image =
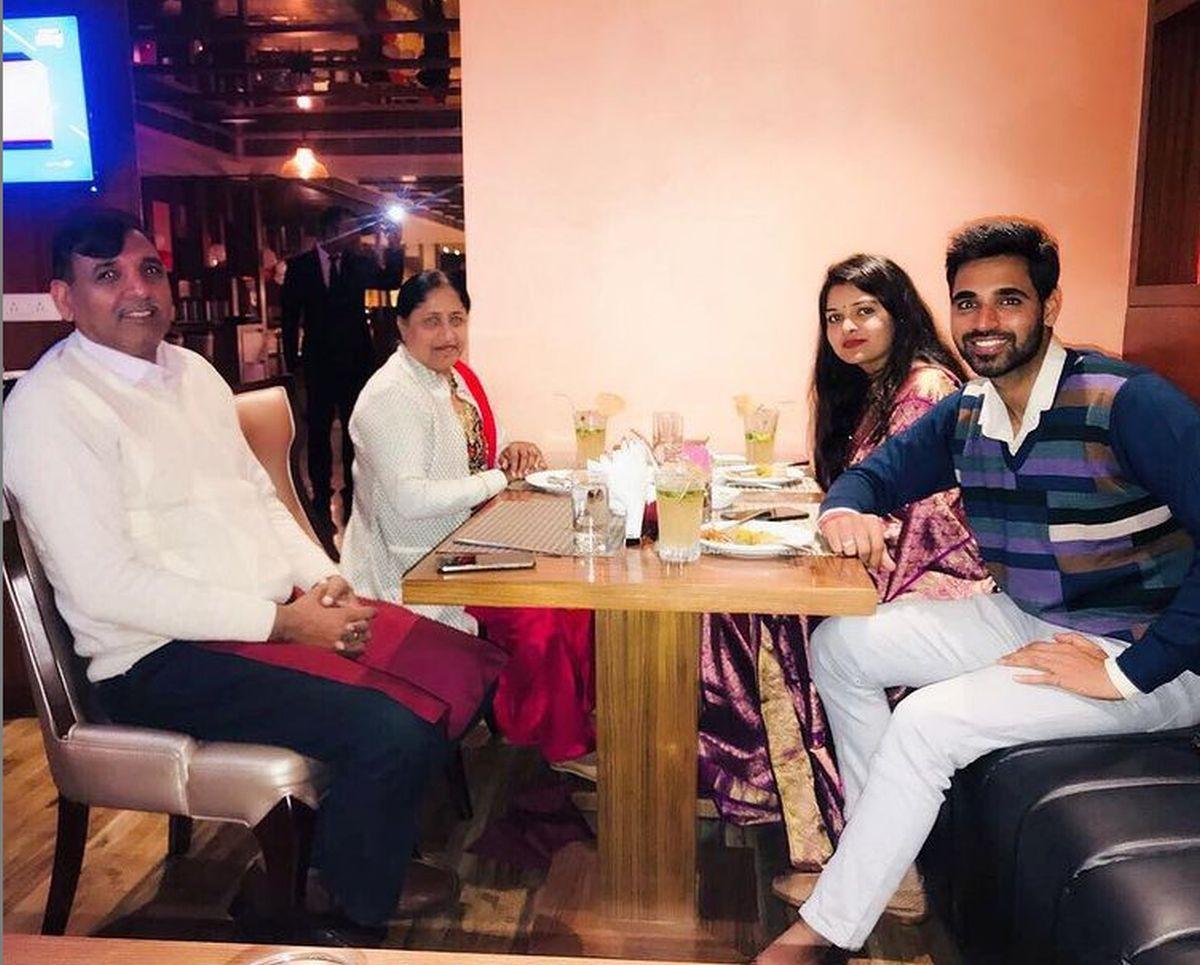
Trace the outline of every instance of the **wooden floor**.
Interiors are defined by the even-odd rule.
[[[783,869],[783,840],[778,826],[742,829],[700,820],[701,911],[712,943],[702,948],[669,932],[615,930],[589,913],[597,876],[594,844],[575,843],[560,852],[549,872],[520,872],[466,852],[491,817],[503,814],[511,797],[523,789],[558,779],[533,752],[491,739],[465,751],[476,814],[471,822],[457,821],[440,786],[431,793],[423,831],[423,851],[456,867],[464,882],[461,902],[453,912],[412,923],[394,923],[385,945],[420,950],[533,953],[567,955],[581,953],[631,958],[746,960],[786,926],[795,913],[770,895],[770,878]],[[226,941],[242,940],[225,911],[245,869],[256,859],[251,833],[232,826],[198,823],[189,855],[167,861],[165,816],[94,809],[83,869],[68,934]],[[35,720],[15,720],[4,724],[3,838],[4,858],[4,931],[31,933],[39,929],[52,864],[56,798]],[[959,957],[936,919],[919,928],[898,927],[885,919],[855,962],[959,965]]]

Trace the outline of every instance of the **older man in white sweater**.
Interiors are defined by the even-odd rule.
[[[231,391],[199,355],[162,342],[174,316],[165,265],[138,223],[118,211],[82,212],[69,220],[55,237],[51,296],[75,332],[52,347],[12,391],[4,416],[4,482],[27,523],[102,706],[119,722],[177,730],[208,740],[236,740],[281,745],[330,763],[336,776],[319,812],[313,859],[340,910],[336,922],[357,941],[377,936],[396,909],[415,844],[418,810],[429,773],[444,751],[444,739],[435,728],[384,694],[203,647],[198,641],[287,641],[352,652],[365,644],[373,611],[360,605],[332,562],[309,540],[283,505],[239,430]],[[452,877],[421,869],[405,897],[417,906],[452,889]],[[311,588],[290,603],[294,587]]]

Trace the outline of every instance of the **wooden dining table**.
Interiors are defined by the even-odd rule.
[[[556,957],[460,952],[437,952],[402,949],[306,949],[301,946],[276,946],[140,939],[4,934],[2,941],[4,965],[188,965],[265,965],[269,962],[292,962],[296,965],[343,962],[347,965],[636,965],[631,961],[574,957]],[[303,954],[306,950],[312,952],[311,958]],[[640,959],[641,965],[653,965]],[[690,965],[686,961],[674,965]]]
[[[607,557],[537,557],[535,569],[439,575],[437,553],[464,551],[451,535],[402,577],[402,600],[407,604],[577,608],[595,610],[598,779],[598,845],[603,913],[616,919],[685,924],[697,919],[696,810],[701,615],[712,612],[832,615],[867,615],[874,611],[877,591],[857,559],[802,555],[749,559],[704,555],[693,564],[663,564],[649,539]],[[510,489],[495,498],[508,501],[559,499],[563,496]]]

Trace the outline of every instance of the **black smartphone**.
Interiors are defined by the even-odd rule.
[[[499,551],[483,553],[450,553],[438,554],[438,573],[453,573],[498,570],[509,570],[532,569],[536,564],[534,556],[528,553]]]

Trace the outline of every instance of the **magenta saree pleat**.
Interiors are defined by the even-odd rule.
[[[808,637],[817,620],[805,617],[746,614],[709,614],[704,621],[701,652],[700,793],[711,797],[723,819],[742,824],[784,821],[794,866],[814,866],[826,859],[844,824],[842,791],[825,715],[809,672]],[[994,589],[965,523],[957,490],[914,503],[887,520],[886,539],[897,568],[892,574],[874,573],[881,603],[912,593],[933,598],[956,598]],[[958,386],[952,375],[939,367],[919,363],[900,388],[887,429],[888,436],[905,429]],[[870,435],[870,426],[862,426],[856,438],[851,464],[859,462],[878,444],[861,441]]]

